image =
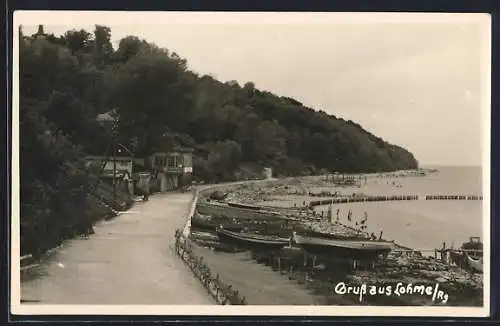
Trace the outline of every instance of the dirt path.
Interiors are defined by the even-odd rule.
[[[190,304],[195,305],[216,304],[201,285],[190,273],[188,269],[173,251],[175,229],[184,227],[192,195],[188,194],[166,194],[151,197],[147,203],[139,202],[130,210],[110,221],[102,222],[96,226],[94,235],[89,239],[77,239],[65,243],[58,252],[40,267],[41,276],[21,283],[21,299],[44,304],[129,304],[133,305],[150,304]]]

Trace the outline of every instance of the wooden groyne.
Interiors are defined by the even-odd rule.
[[[381,196],[363,196],[341,197],[334,198],[330,199],[314,200],[309,203],[309,207],[321,206],[322,205],[339,204],[361,202],[370,202],[393,201],[400,201],[423,200],[483,200],[483,195],[446,195],[442,194],[440,195],[425,195],[422,197],[418,195],[403,195]]]
[[[425,200],[483,200],[483,196],[481,195],[425,195]]]
[[[419,200],[419,195],[395,195],[393,196],[359,196],[336,198],[319,200],[311,201],[309,204],[310,207],[320,206],[322,205],[339,204],[361,202],[370,202],[393,201],[400,201]]]

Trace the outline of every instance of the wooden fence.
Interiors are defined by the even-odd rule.
[[[175,231],[175,252],[188,266],[196,277],[207,290],[209,295],[211,295],[216,302],[221,305],[246,305],[246,301],[245,297],[240,295],[238,291],[232,288],[232,286],[224,283],[220,278],[218,274],[214,276],[210,268],[203,260],[203,256],[197,257],[192,249],[190,240],[184,237],[179,229]]]

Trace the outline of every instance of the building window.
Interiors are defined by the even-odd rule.
[[[175,157],[171,156],[167,156],[167,166],[170,167],[176,167]]]

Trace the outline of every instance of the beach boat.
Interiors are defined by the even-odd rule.
[[[220,191],[214,191],[214,192],[210,194],[209,198],[213,200],[223,201],[224,200],[228,197],[229,193],[225,193]]]
[[[304,231],[300,231],[300,233],[304,236],[327,239],[344,240],[368,240],[370,236],[364,235],[366,234],[352,235],[348,235],[332,233],[321,232],[317,231],[304,229]]]
[[[191,220],[191,227],[195,229],[210,231],[215,231],[220,224],[213,221],[212,220],[211,216],[201,214],[196,211]],[[244,227],[243,225],[236,223],[229,223],[227,224],[223,224],[226,229],[233,231],[237,231],[237,232],[241,231]]]
[[[312,254],[318,254],[338,257],[341,258],[366,259],[371,259],[376,257],[381,254],[389,253],[394,246],[393,242],[377,240],[360,240],[355,238],[351,239],[331,239],[307,236],[294,233],[293,238],[294,242],[304,250]]]
[[[241,208],[253,210],[261,210],[262,207],[254,205],[238,203],[234,202],[228,202],[227,205],[231,207]]]
[[[217,203],[199,202],[197,206],[198,211],[203,214],[217,216],[228,216],[236,218],[240,220],[265,220],[269,221],[274,220],[279,220],[283,219],[281,215],[277,212],[262,209],[258,210],[246,208],[239,207],[231,206],[225,203]]]
[[[258,251],[267,251],[278,250],[290,244],[290,239],[274,236],[262,235],[250,233],[240,233],[234,232],[227,230],[223,227],[219,227],[217,230],[217,234],[221,242],[238,246],[243,248],[250,249]]]
[[[468,265],[472,270],[483,273],[483,262],[482,258],[477,259],[470,257],[472,256],[467,255]]]

